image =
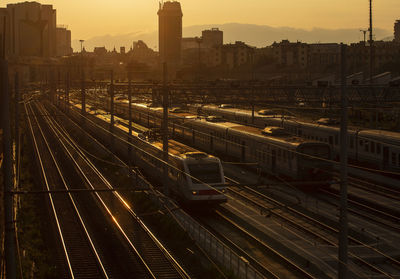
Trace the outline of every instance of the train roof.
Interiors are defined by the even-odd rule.
[[[168,142],[168,150],[169,154],[175,157],[186,161],[193,162],[199,162],[197,161],[202,160],[211,159],[218,160],[216,157],[211,155],[204,152],[202,152],[192,147],[186,145],[182,143],[170,139]],[[160,140],[155,142],[150,143],[160,150],[163,150],[163,144]]]
[[[258,138],[259,139],[265,139],[277,141],[277,142],[288,143],[292,145],[299,145],[306,142],[315,142],[300,137],[294,136],[290,134],[279,135],[268,135],[262,134],[262,130],[258,128],[249,126],[241,125],[237,125],[236,123],[236,126],[231,127],[231,130],[238,131],[242,133],[246,133]]]
[[[171,139],[168,142],[168,148],[169,154],[178,158],[184,159],[190,161],[197,161],[200,159],[208,159],[212,158],[217,159],[217,158],[213,156],[203,152],[201,152],[196,149]],[[128,133],[128,129],[127,125],[128,121],[119,117],[115,116],[115,123],[118,128]],[[91,110],[91,114],[104,119],[109,120],[110,114],[109,114],[102,110]],[[142,126],[132,122],[134,128],[141,132],[149,131],[150,129]],[[163,150],[163,146],[162,141],[156,141],[152,142],[148,142],[160,150]],[[76,104],[75,107],[81,108],[81,104]],[[134,134],[138,134],[138,132],[133,132]]]
[[[400,133],[396,132],[381,130],[362,130],[359,132],[359,136],[380,141],[391,144],[398,145],[400,146]]]
[[[242,135],[247,133],[251,137],[258,140],[263,141],[267,140],[268,141],[273,141],[278,144],[284,144],[298,147],[296,146],[306,143],[321,143],[317,141],[310,141],[310,140],[291,135],[287,134],[288,135],[274,136],[269,136],[262,134],[262,130],[258,128],[239,124],[230,122],[209,122],[204,119],[195,119],[194,122],[211,128],[212,127],[223,130],[229,130]]]

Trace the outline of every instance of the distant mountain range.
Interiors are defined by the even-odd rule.
[[[331,43],[340,42],[349,43],[356,42],[363,40],[363,36],[359,29],[331,29],[315,28],[308,30],[289,27],[274,27],[262,25],[231,23],[225,24],[197,25],[183,28],[183,36],[188,37],[201,36],[201,31],[209,28],[217,27],[224,32],[224,43],[228,43],[238,41],[242,41],[250,45],[258,47],[269,46],[274,42],[278,42],[284,39],[292,41],[300,41],[308,43]],[[144,33],[138,32],[116,35],[107,35],[94,37],[86,40],[84,44],[86,49],[90,51],[96,46],[104,46],[111,51],[114,47],[119,51],[119,46],[125,46],[128,51],[133,41],[142,40],[151,48],[157,49],[158,41],[158,31]],[[389,40],[393,39],[391,31],[383,29],[375,29],[375,38],[378,40]],[[76,51],[80,49],[80,44],[78,40],[72,41],[73,47]]]

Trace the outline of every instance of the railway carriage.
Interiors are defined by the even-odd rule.
[[[378,130],[350,128],[348,131],[348,153],[351,160],[370,167],[386,171],[396,172],[400,172],[400,133],[387,131]],[[209,114],[221,116],[229,120],[247,124],[251,123],[257,127],[262,128],[268,126],[278,126],[282,127],[289,133],[309,140],[313,140],[326,143],[330,145],[335,159],[338,160],[340,151],[340,127],[330,126],[299,121],[295,119],[283,119],[282,117],[270,116],[265,116],[255,113],[254,124],[252,120],[251,112],[247,110],[235,109],[222,109],[215,106],[203,106],[202,111]]]
[[[330,146],[324,141],[318,143],[318,139],[304,138],[290,135],[280,136],[270,136],[262,135],[261,129],[254,127],[242,125],[231,122],[210,122],[204,119],[194,117],[193,115],[185,113],[169,113],[170,123],[169,130],[172,137],[183,140],[207,152],[217,152],[221,154],[227,154],[243,162],[252,163],[257,162],[260,168],[264,171],[293,179],[299,181],[323,181],[327,182],[332,180],[332,163],[328,160],[332,160],[332,152]],[[150,123],[152,127],[161,127],[162,109],[158,108],[153,108],[138,104],[132,104],[134,120],[146,126],[146,123],[143,117],[137,117],[138,114],[147,114],[151,115]],[[316,160],[319,156],[323,160]]]
[[[169,140],[169,163],[168,172],[170,180],[170,193],[188,205],[203,204],[217,204],[225,202],[227,199],[223,193],[225,190],[225,181],[223,169],[219,159],[206,153],[202,152],[173,140]],[[133,132],[132,143],[137,148],[133,148],[135,156],[131,159],[151,178],[160,183],[163,181],[163,177],[164,165],[160,159],[163,158],[163,147],[159,137],[149,129],[140,126],[136,124]],[[104,111],[100,113],[89,108],[87,116],[98,125],[104,128],[100,129],[88,121],[86,123],[86,127],[94,134],[99,137],[105,142],[110,142],[110,134],[108,133],[110,122],[109,116]],[[115,149],[117,153],[127,159],[127,142],[128,124],[126,120],[115,117],[114,139]],[[70,110],[76,119],[80,119],[80,105],[74,105],[75,109]]]
[[[265,172],[284,177],[307,184],[307,182],[323,182],[322,184],[329,183],[332,178],[331,150],[328,144],[315,141],[310,141],[300,138],[288,135],[270,136],[263,135],[260,129],[229,122],[219,123],[211,123],[201,119],[185,121],[186,132],[177,135],[190,141],[195,145],[204,150],[214,151],[229,155],[245,163],[257,163],[261,170]]]

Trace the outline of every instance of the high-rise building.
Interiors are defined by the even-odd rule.
[[[6,48],[5,52],[8,57],[25,57],[29,56],[44,57],[53,57],[59,55],[67,55],[72,53],[71,42],[71,32],[65,28],[57,28],[56,15],[56,11],[52,5],[45,5],[35,2],[20,2],[22,3],[8,4],[6,8],[0,8],[0,12],[1,18],[6,18],[6,35],[3,34],[3,19],[0,24],[0,35],[6,38]]]
[[[208,48],[219,47],[223,45],[223,31],[222,31],[217,28],[213,28],[210,30],[206,30],[202,31],[202,42],[204,46],[204,47]]]
[[[24,3],[8,4],[7,8],[10,19],[11,35],[11,55],[20,56],[41,56],[48,57],[56,55],[56,10],[50,5],[42,5],[36,2],[22,2]]]
[[[400,43],[400,20],[398,20],[395,22],[394,29],[394,41]]]
[[[182,30],[182,18],[183,16],[180,3],[175,1],[169,1],[162,3],[160,3],[158,12],[159,20],[159,46],[160,62],[161,64],[165,62],[167,63],[169,71],[172,73],[178,69],[180,65],[181,61],[181,52]]]
[[[73,51],[71,45],[71,31],[66,28],[68,27],[62,26],[58,26],[56,30],[56,38],[57,52],[57,56],[62,56],[71,55]]]

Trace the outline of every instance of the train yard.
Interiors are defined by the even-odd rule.
[[[65,188],[48,188],[50,202],[59,233],[59,237],[65,254],[65,272],[74,278],[125,278],[133,274],[138,274],[144,278],[188,278],[190,277],[135,213],[118,192],[106,190],[113,190],[111,185],[93,165],[85,154],[59,125],[47,116],[49,112],[39,105],[27,105],[27,115],[32,115],[29,121],[43,172],[43,176],[47,186],[52,187],[58,185]],[[82,178],[81,182],[68,182],[65,174],[60,171],[68,168],[77,170],[77,175]],[[61,147],[73,165],[69,167],[65,165],[61,167],[59,163],[66,164],[67,158],[56,158],[54,149],[59,151]],[[94,196],[89,192],[77,195],[78,191],[85,192],[84,184],[89,190],[93,190]],[[85,217],[79,212],[81,208],[87,211]],[[53,169],[47,165],[53,161]],[[55,145],[58,139],[58,150]],[[72,191],[70,187],[74,187],[76,191]],[[41,136],[43,142],[38,142]],[[43,152],[47,147],[47,154]]]
[[[243,122],[209,121],[190,111],[169,111],[169,157],[166,161],[162,154],[162,109],[136,103],[129,114],[126,99],[120,98],[112,109],[92,98],[87,98],[83,108],[77,91],[67,103],[62,97],[52,103],[40,93],[25,98],[25,113],[43,182],[47,188],[39,190],[45,193],[57,241],[57,251],[63,255],[62,273],[67,277],[80,278],[126,278],[135,273],[141,278],[202,278],[201,272],[187,262],[168,240],[171,236],[158,233],[157,226],[146,224],[148,216],[169,215],[174,221],[172,226],[185,231],[195,247],[187,248],[203,265],[215,268],[215,278],[336,278],[338,261],[339,191],[335,157],[335,145],[319,136],[307,138],[295,131],[291,135],[264,134],[262,129]],[[391,166],[381,173],[371,173],[366,180],[349,173],[349,257],[348,268],[351,278],[400,278],[400,250],[396,247],[400,231],[399,188],[394,185],[398,178],[392,176],[389,183],[380,183],[386,173],[394,174],[397,170]],[[135,195],[152,197],[155,208],[153,212],[135,213]],[[208,239],[193,235],[174,211],[190,216],[193,220],[191,227],[199,227],[213,237]],[[236,255],[237,263],[226,259],[226,252]],[[224,248],[211,249],[218,240]],[[399,146],[393,145],[390,152],[395,152]]]

